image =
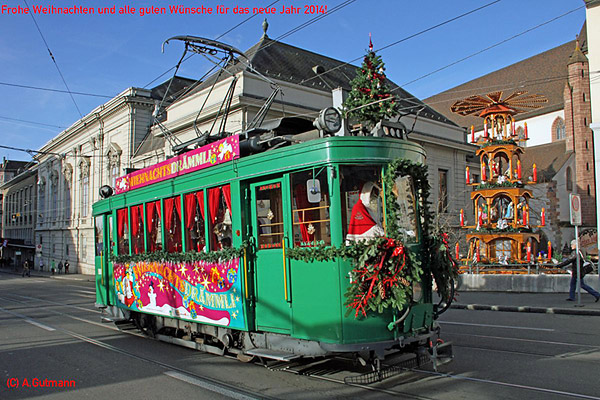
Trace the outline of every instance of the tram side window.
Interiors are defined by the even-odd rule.
[[[181,217],[181,207],[180,196],[164,199],[164,206],[165,236],[166,248],[169,253],[182,252],[182,234],[181,227],[182,229]]]
[[[413,243],[418,241],[418,236],[417,213],[416,207],[417,203],[413,181],[411,176],[407,175],[396,178],[392,191],[395,197],[396,203],[398,206],[398,212],[397,227],[400,235],[405,243]]]
[[[95,219],[95,255],[100,256],[104,253],[104,216],[97,216]]]
[[[205,250],[205,230],[204,201],[204,191],[200,191],[191,193],[185,195],[185,207],[184,212],[185,220],[186,250],[189,251],[191,250],[200,252]]]
[[[292,205],[294,242],[296,246],[307,247],[323,245],[327,246],[331,245],[330,218],[330,204],[329,191],[326,172],[327,168],[319,170],[309,170],[291,174],[293,204]]]
[[[147,239],[148,252],[154,252],[162,250],[161,220],[161,210],[160,201],[153,201],[155,202],[146,203],[146,217]]]
[[[381,191],[381,168],[374,166],[344,166],[340,168],[343,232],[347,243],[358,241],[367,240],[385,235],[384,227],[383,206]]]
[[[128,208],[117,210],[117,250],[119,255],[129,254],[129,233]]]
[[[145,249],[144,240],[144,216],[143,205],[137,205],[131,207],[131,225],[132,247],[133,254],[137,254],[144,253]]]
[[[224,185],[224,186],[208,189],[209,223],[210,246],[211,250],[218,250],[224,248],[228,248],[232,246],[232,230],[231,197],[230,185]]]

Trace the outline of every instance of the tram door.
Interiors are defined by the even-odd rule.
[[[256,277],[255,295],[256,303],[256,325],[258,329],[282,333],[291,333],[291,309],[290,274],[289,265],[285,257],[285,249],[288,245],[288,213],[283,212],[290,209],[287,193],[289,193],[286,183],[283,179],[276,179],[250,185],[251,196],[252,224],[253,235],[256,245],[255,271]]]
[[[105,215],[99,215],[95,217],[95,243],[94,247],[95,255],[95,270],[96,292],[96,303],[104,305],[108,305],[108,292],[109,282],[107,274],[108,269],[107,264],[109,258],[106,249],[110,246],[106,246],[107,240],[106,223],[109,216]]]

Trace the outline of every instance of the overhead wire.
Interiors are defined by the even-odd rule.
[[[74,104],[81,118],[83,118],[83,115],[65,79],[52,52],[34,16],[34,13],[29,13],[42,39],[55,66]],[[30,9],[29,4],[28,6],[27,0],[23,0],[27,8]]]
[[[115,97],[113,94],[113,96],[98,94],[82,92],[71,91],[56,89],[41,87],[29,85],[18,84],[5,82],[0,82],[0,85],[12,87],[16,87],[21,88],[37,90],[61,93],[69,93],[73,95],[90,96],[95,97],[106,98],[111,99]]]
[[[415,33],[405,37],[397,41],[384,46],[373,51],[376,52],[381,51],[418,36],[457,20],[500,2],[501,0],[495,0],[491,2],[479,7],[439,23]],[[302,83],[308,82],[324,75],[348,65],[361,59],[366,55],[364,54],[354,59],[346,62],[335,67],[318,74],[312,77],[302,81]]]
[[[469,55],[444,66],[421,76],[417,78],[405,83],[399,86],[404,87],[420,80],[424,78],[446,69],[459,63],[467,60],[491,49],[492,49],[532,31],[555,21],[581,9],[586,6],[581,6],[560,15],[512,36],[502,40],[496,43],[476,52]]]

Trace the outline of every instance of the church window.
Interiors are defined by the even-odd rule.
[[[566,174],[566,190],[568,191],[572,191],[573,189],[572,171],[570,167],[567,167]]]

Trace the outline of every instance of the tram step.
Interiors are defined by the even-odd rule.
[[[115,324],[119,330],[125,331],[136,330],[138,329],[136,325],[129,321],[115,321]]]
[[[246,351],[245,354],[261,357],[274,360],[283,361],[290,361],[301,357],[295,354],[282,351],[263,348],[255,348]]]

